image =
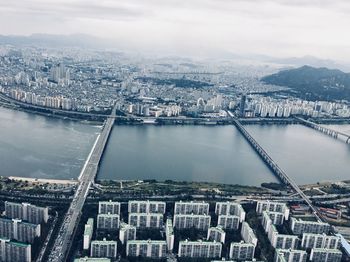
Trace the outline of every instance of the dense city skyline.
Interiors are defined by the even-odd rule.
[[[341,0],[335,1],[297,1],[271,0],[257,1],[253,0],[245,1],[216,1],[210,0],[200,1],[196,0],[188,1],[162,1],[156,0],[148,1],[132,0],[127,2],[113,1],[77,0],[73,1],[61,0],[49,1],[32,0],[28,1],[2,1],[0,8],[1,15],[0,22],[8,26],[0,28],[0,35],[28,35],[37,33],[52,34],[87,34],[113,40],[116,48],[135,50],[142,52],[148,52],[157,49],[157,53],[170,54],[193,55],[223,55],[227,52],[243,54],[262,54],[280,57],[297,57],[310,55],[326,59],[341,60],[345,62],[350,62],[350,37],[345,33],[350,19],[347,14],[350,9],[350,2]]]

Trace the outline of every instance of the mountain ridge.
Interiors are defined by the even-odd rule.
[[[298,68],[283,70],[277,73],[263,77],[260,81],[269,84],[288,87],[302,97],[314,100],[341,100],[345,99],[350,101],[350,73],[346,73],[338,69],[331,69],[324,67],[317,68],[305,65]]]

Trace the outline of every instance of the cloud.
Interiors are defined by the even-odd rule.
[[[158,50],[171,53],[194,53],[198,52],[203,53],[215,50],[248,53],[260,53],[279,56],[295,56],[312,55],[324,58],[334,58],[350,60],[350,37],[347,33],[350,22],[350,1],[342,0],[222,0],[132,0],[125,1],[104,0],[2,0],[0,4],[0,22],[3,26],[0,30],[0,34],[20,34],[45,33],[68,34],[82,33],[114,39],[124,46],[142,51],[149,50]]]

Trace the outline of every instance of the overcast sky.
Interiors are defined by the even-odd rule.
[[[311,55],[323,58],[337,59],[350,62],[350,0],[344,0],[164,0],[0,0],[0,34],[27,35],[34,33],[67,34],[81,33],[116,39],[120,45],[140,50],[158,50],[171,53],[203,53],[215,51],[228,51],[236,53],[250,53],[280,56],[298,56]]]

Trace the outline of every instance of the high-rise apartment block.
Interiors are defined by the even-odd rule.
[[[277,249],[295,249],[297,248],[299,243],[299,239],[298,236],[285,234],[281,234],[279,233],[274,225],[271,225],[270,230],[268,233],[268,237],[272,246]]]
[[[95,240],[91,241],[91,245],[90,256],[92,257],[111,258],[116,258],[117,256],[117,241],[108,241],[105,239],[101,241],[97,240]]]
[[[30,262],[32,261],[31,256],[31,246],[30,244],[26,244],[13,241],[11,241],[8,239],[0,238],[0,261],[3,262]]]
[[[285,220],[288,220],[290,211],[289,210],[289,209],[285,203],[269,201],[270,200],[263,200],[261,201],[257,201],[256,211],[258,214],[262,214],[264,212],[262,211],[278,212],[283,213],[285,217]]]
[[[222,248],[222,244],[219,242],[195,241],[190,241],[186,240],[184,241],[180,241],[179,243],[178,256],[182,258],[182,257],[195,258],[220,258],[221,256]]]
[[[240,222],[242,222],[245,220],[245,216],[246,214],[244,210],[241,205],[235,202],[232,202],[229,201],[225,202],[217,202],[215,208],[215,214],[218,215],[234,215],[240,217]]]
[[[101,201],[99,202],[98,213],[101,214],[116,214],[120,215],[120,203],[118,202],[114,202],[110,200],[111,201]]]
[[[218,217],[218,221],[217,225],[220,226],[225,229],[236,230],[239,228],[240,221],[240,217],[239,216],[231,215],[219,215]]]
[[[225,243],[225,240],[226,234],[222,227],[218,226],[216,227],[211,227],[208,229],[207,238],[208,241],[214,241],[218,242]]]
[[[85,250],[89,249],[93,233],[93,230],[94,222],[93,218],[89,218],[86,224],[85,225],[83,239],[83,249]]]
[[[276,249],[275,252],[274,262],[306,262],[307,260],[307,254],[306,252],[302,250],[288,249]]]
[[[164,214],[166,210],[166,203],[162,201],[151,201],[147,200],[145,201],[129,201],[128,204],[128,212],[131,213],[157,213]]]
[[[48,208],[46,207],[40,207],[26,203],[17,203],[5,201],[5,215],[10,218],[19,219],[30,222],[31,223],[38,224],[43,223],[41,222],[47,223],[49,217],[48,214]]]
[[[340,250],[336,249],[330,249],[316,248],[311,250],[310,259],[310,261],[317,262],[340,262],[342,259],[342,253]]]
[[[171,219],[167,219],[166,222],[166,237],[167,247],[170,252],[172,252],[174,247],[175,236],[174,235],[173,224]]]
[[[205,214],[209,214],[209,203],[203,202],[198,202],[194,201],[186,202],[178,201],[180,202],[175,202],[174,214],[193,214],[198,215]]]
[[[196,228],[200,230],[207,230],[210,226],[211,221],[211,217],[210,215],[186,214],[175,214],[174,217],[174,227],[178,229]]]
[[[98,229],[102,229],[115,230],[119,228],[119,226],[120,218],[118,214],[98,214],[97,219],[97,227]]]
[[[129,213],[128,224],[136,227],[137,228],[159,228],[163,226],[163,214],[161,213]]]
[[[247,222],[243,222],[242,225],[241,232],[241,236],[244,241],[244,242],[253,244],[256,247],[258,240],[253,230],[249,225]]]
[[[292,217],[290,222],[290,226],[293,233],[294,234],[299,235],[303,235],[301,234],[305,233],[324,234],[322,233],[328,234],[330,230],[330,226],[328,223],[317,221],[307,221],[299,219]]]
[[[166,257],[167,251],[167,245],[166,241],[143,240],[131,240],[127,242],[127,244],[126,255],[132,257],[144,257],[156,259]]]
[[[339,236],[329,236],[325,234],[321,234],[303,233],[301,243],[301,247],[307,249],[319,248],[330,249],[337,249],[340,247],[341,241]]]
[[[136,227],[132,225],[127,224],[123,222],[120,225],[119,238],[122,243],[122,244],[126,244],[128,240],[135,240],[136,238]]]
[[[16,219],[0,218],[0,237],[7,239],[11,239],[16,240],[21,242],[32,243],[34,242],[35,238],[40,237],[41,233],[41,228],[40,224],[34,224],[26,222],[21,221],[20,219]]]
[[[245,260],[249,261],[253,259],[255,250],[255,245],[251,243],[246,243],[242,241],[242,242],[239,243],[233,242],[230,244],[230,249],[229,258],[231,259],[238,260],[240,261]]]

